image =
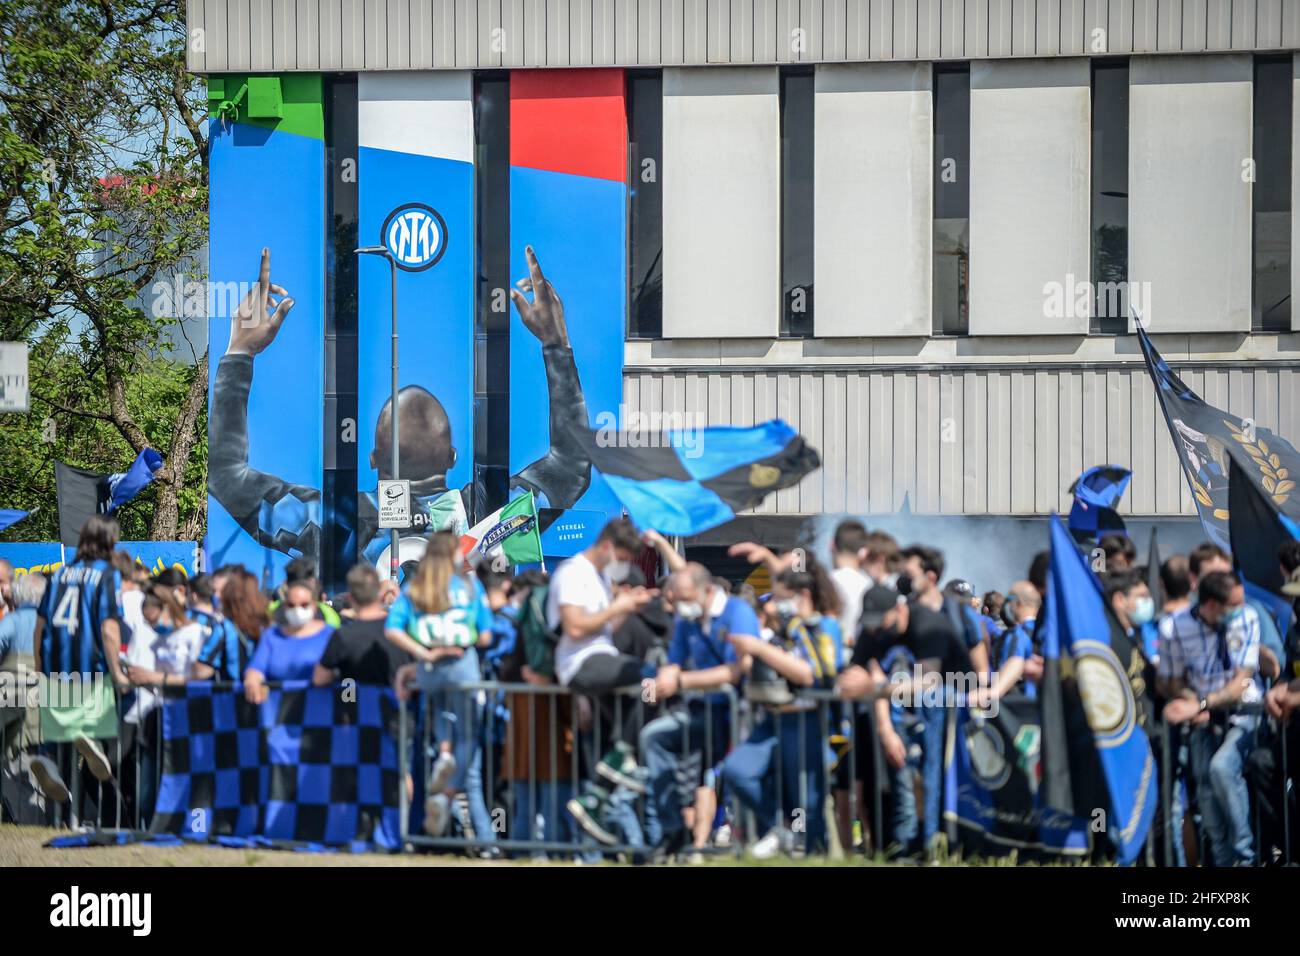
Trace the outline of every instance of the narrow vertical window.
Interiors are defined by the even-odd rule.
[[[359,219],[358,166],[358,85],[355,76],[328,79],[325,94],[328,235],[326,239],[325,336],[323,463],[321,569],[323,584],[332,592],[343,587],[346,574],[357,559],[354,539],[348,529],[355,529],[358,498],[355,429],[358,410],[358,290],[357,255]]]
[[[1256,56],[1254,68],[1253,133],[1253,158],[1254,169],[1252,235],[1253,271],[1252,304],[1252,328],[1257,331],[1288,331],[1291,327],[1292,308],[1291,295],[1292,129],[1292,57],[1288,56]]]
[[[970,76],[968,64],[935,64],[933,78],[934,155],[933,298],[933,331],[939,335],[966,335],[969,329],[969,232]]]
[[[1141,309],[1140,297],[1131,300],[1128,291],[1128,231],[1129,67],[1127,61],[1099,60],[1092,63],[1091,98],[1091,257],[1094,304],[1090,325],[1092,333],[1123,334],[1128,331],[1130,306]]]
[[[658,338],[662,336],[663,246],[661,168],[663,139],[662,72],[629,72],[627,82],[627,100],[629,140],[628,159],[629,164],[628,335],[632,338]]]
[[[813,335],[814,202],[813,185],[814,155],[814,75],[811,69],[793,68],[782,71],[780,83],[781,161],[781,222],[782,300],[781,335],[789,337],[809,337]]]
[[[504,504],[509,493],[510,265],[510,235],[509,74],[481,73],[476,76],[474,93],[476,204],[476,263],[478,283],[475,329],[474,400],[474,471],[475,501],[470,504],[475,522]]]

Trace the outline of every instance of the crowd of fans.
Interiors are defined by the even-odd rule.
[[[256,705],[279,680],[390,686],[416,706],[419,756],[408,781],[414,829],[494,856],[505,839],[559,852],[559,845],[630,847],[691,861],[743,834],[754,856],[863,851],[918,858],[939,851],[941,840],[945,708],[912,691],[933,676],[973,675],[968,704],[988,709],[1009,694],[1037,697],[1045,672],[1038,626],[1047,587],[1048,554],[1034,555],[1024,579],[979,596],[966,581],[949,575],[941,551],[843,520],[827,555],[739,543],[730,552],[766,572],[761,594],[683,558],[660,534],[611,520],[591,545],[553,569],[507,574],[485,561],[472,568],[452,534],[432,533],[424,558],[405,568],[401,586],[361,563],[348,572],[346,593],[326,596],[310,559],[293,559],[273,595],[240,565],[190,577],[173,568],[151,576],[118,548],[116,523],[101,515],[84,528],[75,559],[46,578],[0,567],[0,670],[11,676],[79,671],[106,675],[121,716],[120,734],[108,741],[84,734],[60,755],[39,741],[39,727],[21,707],[0,709],[8,779],[30,779],[52,806],[69,802],[69,774],[79,774],[101,824],[111,803],[120,822],[147,826],[159,772],[159,688],[201,679],[236,682]],[[1159,565],[1157,594],[1128,537],[1111,535],[1094,551],[1106,601],[1149,665],[1170,746],[1152,745],[1174,783],[1151,839],[1174,848],[1167,864],[1247,865],[1278,862],[1287,856],[1283,801],[1295,799],[1300,732],[1282,733],[1300,701],[1300,541],[1284,544],[1278,554],[1289,611],[1248,598],[1228,554],[1209,542]]]

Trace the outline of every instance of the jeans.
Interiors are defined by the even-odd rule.
[[[1215,866],[1253,865],[1255,858],[1254,836],[1251,829],[1249,792],[1244,775],[1245,760],[1253,748],[1259,717],[1236,718],[1241,722],[1222,727],[1213,724],[1193,728],[1190,740],[1191,767],[1197,784],[1197,798]]]
[[[915,780],[920,777],[924,791],[924,824],[922,844],[927,846],[939,829],[943,794],[943,738],[946,712],[940,707],[923,707],[905,718],[897,713],[892,715],[894,729],[902,739],[907,755],[902,768],[889,768],[891,787],[893,793],[891,823],[893,842],[907,850],[914,850],[920,824],[917,803],[914,794]]]
[[[476,650],[471,647],[459,658],[444,658],[427,669],[422,667],[418,671],[419,689],[428,697],[433,719],[432,733],[439,743],[449,742],[458,767],[449,788],[466,793],[470,816],[478,840],[492,840],[494,835],[482,785],[483,735],[483,710],[482,693],[477,691],[451,691],[446,688],[456,685],[476,682],[481,679]]]
[[[514,840],[541,840],[547,842],[568,842],[575,839],[570,817],[563,807],[573,795],[573,785],[567,781],[539,781],[530,785],[528,781],[515,781],[512,785],[514,812],[511,823],[510,838]],[[543,817],[539,827],[537,820],[538,816]]]
[[[767,712],[745,741],[736,747],[723,762],[722,775],[727,786],[733,789],[740,801],[756,814],[760,828],[769,829],[778,824],[778,810],[781,823],[798,813],[794,830],[799,831],[798,821],[802,820],[807,852],[822,852],[826,846],[825,803],[825,742],[821,735],[820,721],[816,710],[781,714]]]
[[[682,809],[694,805],[695,791],[703,778],[702,772],[716,765],[728,747],[727,718],[716,711],[697,707],[672,712],[654,719],[642,729],[639,740],[640,749],[649,777],[648,786],[651,799],[647,802],[646,837],[657,845],[665,839],[681,833],[684,828]]]

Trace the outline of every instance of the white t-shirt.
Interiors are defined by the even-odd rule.
[[[856,643],[863,593],[875,584],[871,576],[857,568],[846,566],[836,568],[830,573],[842,605],[842,609],[839,617],[842,639],[848,647]]]
[[[133,634],[126,655],[127,662],[133,667],[158,671],[166,675],[191,676],[205,640],[204,628],[197,623],[191,623],[160,637],[141,616],[132,624]],[[126,722],[137,723],[158,705],[158,696],[155,691],[142,687],[136,689],[136,701],[124,718]]]
[[[585,555],[581,553],[562,563],[551,577],[547,605],[547,624],[553,629],[560,625],[560,605],[575,605],[594,615],[608,608],[612,600],[611,588],[606,578]],[[556,648],[555,666],[557,677],[561,685],[568,685],[587,658],[594,655],[619,653],[612,642],[612,629],[608,623],[599,632],[586,638],[574,638],[564,632]]]

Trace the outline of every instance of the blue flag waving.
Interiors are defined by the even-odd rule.
[[[1042,692],[1044,716],[1044,787],[1047,803],[1067,812],[1085,816],[1104,806],[1107,830],[1122,865],[1134,861],[1143,847],[1155,813],[1157,797],[1154,759],[1147,734],[1146,663],[1136,643],[1122,630],[1107,609],[1100,583],[1058,516],[1051,517],[1050,560],[1043,616],[1039,621],[1045,664]],[[1097,783],[1096,766],[1104,783],[1104,805],[1079,796],[1090,782]]]
[[[1075,496],[1068,520],[1068,528],[1079,537],[1096,539],[1109,533],[1127,534],[1124,524],[1117,511],[1118,504],[1129,483],[1132,474],[1130,470],[1121,466],[1108,464],[1093,467],[1084,471],[1068,489]]]
[[[1296,489],[1300,476],[1300,453],[1284,439],[1251,421],[1236,417],[1203,401],[1168,367],[1139,324],[1137,332],[1148,370],[1156,386],[1156,393],[1204,528],[1211,539],[1224,548],[1229,548],[1229,510],[1228,491],[1229,451],[1234,453],[1249,476],[1256,480],[1278,510],[1292,520],[1300,523],[1300,492]]]
[[[153,480],[154,475],[163,464],[163,458],[160,453],[151,448],[144,448],[126,472],[107,475],[106,480],[108,488],[107,511],[111,512],[130,501]]]
[[[2,532],[12,525],[22,520],[28,516],[29,512],[15,509],[0,509],[0,532]]]
[[[584,432],[578,436],[591,460],[637,525],[667,534],[695,535],[731,520],[737,512],[757,505],[770,493],[796,484],[821,465],[819,455],[785,421],[774,420],[752,427],[713,427],[645,432],[602,430]]]

